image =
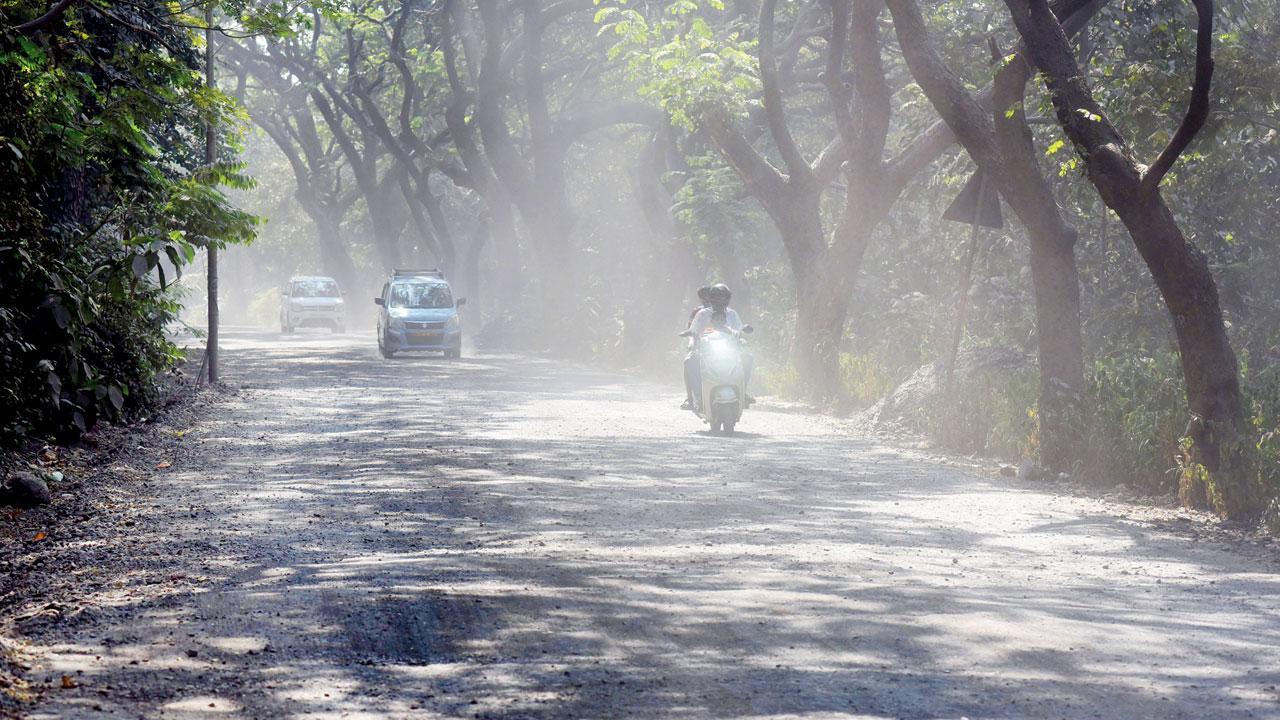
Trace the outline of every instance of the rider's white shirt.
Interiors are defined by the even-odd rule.
[[[711,308],[702,308],[694,317],[691,323],[690,328],[696,338],[700,336],[712,325],[712,318],[715,311]],[[726,308],[725,313],[725,325],[733,331],[738,332],[742,330],[743,324],[734,308]]]

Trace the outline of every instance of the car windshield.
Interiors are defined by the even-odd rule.
[[[293,282],[292,296],[296,298],[334,298],[339,297],[338,285],[332,280],[298,280]]]
[[[389,297],[389,305],[394,308],[425,309],[435,309],[452,308],[454,305],[450,290],[446,284],[424,283],[396,283],[391,286]]]

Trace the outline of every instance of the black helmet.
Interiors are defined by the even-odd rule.
[[[723,306],[727,306],[731,299],[731,292],[727,285],[722,283],[718,283],[709,287],[708,294],[708,299],[714,305]]]
[[[697,291],[697,295],[700,300],[704,302],[709,302],[709,298],[711,287],[709,286],[701,286]]]

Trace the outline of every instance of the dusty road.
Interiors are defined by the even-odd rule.
[[[74,687],[50,692],[34,717],[327,718],[862,718],[1280,718],[1280,576],[1261,558],[1122,518],[1101,501],[1060,496],[939,465],[922,457],[851,439],[821,418],[763,410],[744,417],[742,436],[728,440],[705,436],[694,418],[676,411],[680,390],[551,362],[499,356],[451,362],[429,356],[380,360],[369,338],[232,336],[225,358],[227,381],[245,389],[182,436],[184,446],[138,525],[148,557],[121,561],[115,603],[82,620],[51,625],[35,639],[50,646],[40,672],[72,678]],[[174,589],[131,602],[129,568],[140,562]]]

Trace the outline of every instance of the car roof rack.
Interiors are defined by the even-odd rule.
[[[420,277],[425,276],[430,277],[434,277],[444,280],[445,276],[443,271],[437,268],[394,268],[392,275],[394,277],[409,277],[416,276]]]

